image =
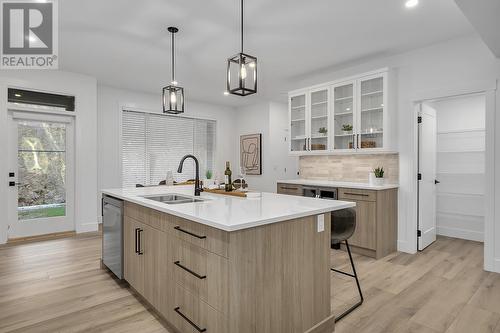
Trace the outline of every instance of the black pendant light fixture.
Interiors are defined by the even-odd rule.
[[[172,69],[171,67],[172,75],[172,79],[170,85],[163,88],[163,92],[162,96],[163,100],[163,113],[175,114],[184,113],[184,89],[178,86],[178,84],[175,78],[175,40],[174,36],[179,30],[175,27],[168,27],[168,30],[171,34],[171,42],[172,52],[171,59]]]
[[[241,52],[231,57],[227,61],[227,80],[226,91],[227,93],[241,96],[245,96],[253,94],[257,92],[257,58],[253,56],[244,53],[243,47],[244,43],[243,28],[244,28],[243,5],[243,0],[241,0]]]

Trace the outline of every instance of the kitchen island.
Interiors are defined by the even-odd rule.
[[[131,287],[159,313],[167,323],[179,332],[207,332],[222,333],[333,332],[334,320],[330,306],[330,212],[355,206],[352,202],[326,200],[265,193],[259,198],[248,198],[202,193],[197,202],[161,202],[159,197],[172,198],[171,194],[192,198],[193,186],[159,187],[103,190],[102,193],[124,200],[124,277]]]

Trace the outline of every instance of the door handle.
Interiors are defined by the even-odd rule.
[[[135,228],[135,252],[136,254],[139,253],[138,246],[138,231],[140,230],[139,228]]]
[[[141,249],[141,234],[143,231],[143,229],[139,229],[137,233],[138,237],[137,235],[138,241],[138,250],[137,254],[139,255],[143,255],[144,254]]]
[[[441,182],[437,180],[434,181],[435,184],[439,184]]]

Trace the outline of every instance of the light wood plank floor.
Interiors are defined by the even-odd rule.
[[[112,278],[110,274],[100,269],[99,259],[101,239],[99,235],[88,235],[70,238],[0,247],[0,332],[169,332],[158,319],[125,285]],[[420,332],[424,333],[449,332],[487,332],[500,333],[500,275],[482,271],[482,244],[447,238],[440,239],[424,252],[416,255],[397,253],[378,261],[357,255],[355,259],[365,295],[365,303],[337,325],[336,333]],[[334,311],[339,312],[356,298],[355,283],[348,278],[332,272],[333,295],[332,304]],[[337,268],[348,269],[347,255],[339,251],[332,251],[332,262]]]

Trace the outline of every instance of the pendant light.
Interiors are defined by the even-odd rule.
[[[163,113],[175,114],[184,113],[184,89],[178,86],[178,84],[175,78],[175,40],[174,36],[179,30],[175,27],[168,27],[168,30],[171,34],[171,46],[172,50],[171,61],[171,67],[172,79],[170,85],[163,88],[163,92],[162,96],[163,102]]]
[[[243,8],[243,0],[241,0],[241,52],[231,57],[227,61],[227,76],[226,93],[235,95],[244,96],[253,94],[257,92],[257,58],[253,56],[244,53],[243,45],[244,40],[243,31],[244,25]]]

